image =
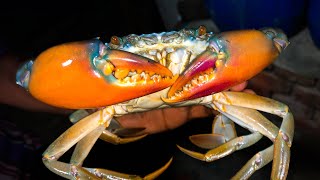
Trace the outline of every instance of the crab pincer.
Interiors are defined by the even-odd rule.
[[[172,85],[175,80],[170,70],[160,64],[138,55],[132,53],[119,50],[113,50],[109,49],[97,38],[92,40],[68,43],[52,47],[40,54],[35,61],[26,63],[17,75],[17,82],[25,87],[36,98],[51,105],[65,108],[76,109],[92,108],[103,107],[146,95],[163,89]]]
[[[191,63],[170,88],[168,95],[165,101],[170,103],[179,102],[205,96],[222,91],[241,83],[251,78],[260,72],[274,61],[280,53],[288,44],[286,37],[282,33],[276,34],[277,32],[271,29],[266,29],[261,31],[257,30],[246,30],[220,33],[212,36],[209,40],[209,44],[206,51],[201,54]]]

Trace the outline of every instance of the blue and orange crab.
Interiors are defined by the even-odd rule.
[[[51,144],[43,154],[43,161],[47,168],[58,175],[70,179],[76,178],[87,179],[153,179],[160,175],[169,165],[171,160],[164,166],[143,178],[135,175],[130,175],[104,169],[82,167],[83,162],[98,138],[114,144],[126,143],[140,139],[145,136],[127,137],[121,137],[109,129],[117,117],[130,113],[148,111],[153,109],[160,108],[200,105],[217,110],[220,114],[214,119],[211,134],[203,134],[190,137],[191,141],[200,147],[210,149],[204,154],[188,150],[178,146],[181,151],[199,160],[211,162],[226,156],[238,150],[249,147],[265,136],[273,142],[271,146],[253,156],[238,172],[232,179],[248,179],[253,173],[273,160],[271,179],[286,179],[289,167],[290,153],[294,131],[294,118],[286,105],[268,98],[249,93],[226,91],[230,87],[246,81],[254,76],[274,61],[289,43],[285,35],[281,31],[269,28],[258,30],[243,30],[224,32],[216,34],[207,32],[205,26],[201,26],[197,29],[184,29],[177,31],[119,37],[113,36],[110,43],[102,43],[98,38],[86,41],[67,43],[50,48],[43,52],[33,61],[26,62],[17,73],[17,83],[25,88],[37,99],[53,106],[75,109],[80,109],[70,116],[74,124]],[[258,111],[270,113],[281,117],[283,121],[279,129]],[[57,160],[76,143],[75,148],[69,164]],[[237,137],[234,127],[235,123],[249,130],[251,134]]]

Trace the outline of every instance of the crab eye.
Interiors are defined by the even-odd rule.
[[[266,34],[270,39],[273,39],[276,35],[277,34],[273,31],[267,31]]]
[[[214,36],[210,38],[209,41],[208,49],[215,52],[220,55],[222,55],[219,57],[226,57],[227,51],[226,53],[227,47],[226,49],[227,44],[227,40],[226,40],[219,36]]]
[[[223,42],[217,37],[212,37],[212,39],[211,37],[209,41],[209,45],[208,47],[218,53],[224,48]]]

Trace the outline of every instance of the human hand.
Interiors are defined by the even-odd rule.
[[[215,110],[207,108],[203,106],[197,105],[199,106],[190,106],[184,107],[170,108],[158,109],[141,113],[130,114],[122,116],[117,119],[124,128],[139,128],[143,127],[145,128],[142,133],[151,134],[162,132],[168,130],[174,129],[184,124],[190,120],[198,118],[202,118],[215,115],[218,113]],[[255,93],[249,89],[245,89],[247,82],[244,82],[229,89],[232,91],[241,91],[249,93]]]

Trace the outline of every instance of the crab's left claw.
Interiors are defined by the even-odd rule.
[[[208,48],[196,58],[171,87],[168,93],[168,97],[163,99],[168,103],[174,103],[201,97],[225,90],[233,86],[243,82],[253,77],[276,59],[280,53],[289,43],[286,36],[282,33],[273,29],[264,29],[260,30],[244,30],[227,32],[215,35],[210,39]]]
[[[173,84],[174,80],[171,71],[159,63],[138,55],[128,52],[111,49],[97,39],[92,40],[66,43],[52,47],[43,52],[37,57],[35,61],[30,61],[20,68],[17,74],[17,83],[27,89],[37,99],[51,105],[71,109],[95,108],[110,105],[129,100],[155,92],[166,88]]]

